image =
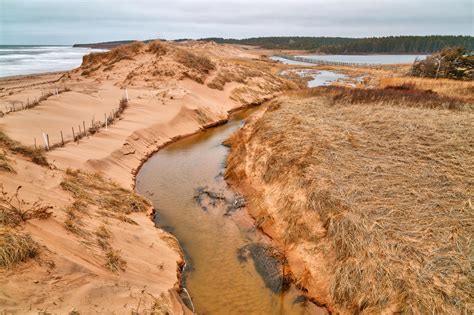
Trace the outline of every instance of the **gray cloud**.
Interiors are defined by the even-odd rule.
[[[278,1],[260,0],[213,0],[174,0],[141,0],[129,1],[121,0],[71,1],[48,0],[0,0],[0,44],[48,44],[85,42],[126,39],[144,39],[160,37],[169,39],[180,38],[194,38],[214,36],[239,38],[257,36],[285,35],[316,36],[344,36],[357,37],[410,34],[414,35],[437,34],[473,34],[473,5],[471,0],[452,0],[448,1],[432,0],[395,0],[375,1],[361,0],[357,1],[345,0],[282,0]]]

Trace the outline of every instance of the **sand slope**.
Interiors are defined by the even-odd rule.
[[[34,76],[0,81],[0,108],[15,102],[20,103],[43,91],[53,91],[58,85],[71,90],[48,98],[33,108],[8,114],[0,118],[0,130],[13,139],[25,145],[42,145],[42,132],[48,133],[51,145],[60,142],[60,130],[68,143],[45,154],[52,167],[41,167],[16,154],[4,149],[16,173],[0,172],[0,181],[10,195],[21,184],[21,197],[30,202],[40,199],[54,207],[52,217],[45,220],[32,219],[18,228],[30,234],[42,247],[39,258],[14,266],[11,270],[0,269],[0,309],[25,313],[37,313],[40,309],[61,314],[75,309],[83,313],[129,313],[133,310],[151,309],[158,301],[177,314],[185,312],[175,291],[179,288],[179,265],[183,262],[180,250],[172,236],[154,226],[147,213],[133,213],[127,216],[137,225],[101,216],[97,208],[81,217],[83,231],[92,236],[102,224],[112,233],[111,246],[119,251],[126,264],[125,271],[112,272],[104,267],[104,253],[92,237],[80,236],[65,230],[66,210],[74,200],[60,185],[68,168],[97,172],[127,188],[134,187],[134,175],[145,159],[159,148],[177,137],[193,133],[203,127],[225,119],[230,110],[252,103],[257,103],[273,97],[283,90],[293,87],[292,83],[276,77],[273,65],[255,60],[255,55],[236,47],[197,43],[163,44],[135,45],[92,57],[79,68],[63,75]],[[88,129],[92,121],[104,121],[103,116],[119,106],[126,87],[129,99],[128,106],[119,119],[109,126],[76,142],[72,142],[72,126],[77,131],[83,122]],[[232,70],[244,69],[239,76],[224,81],[220,88],[210,88],[207,84],[216,78],[222,69]],[[207,55],[212,64],[208,65],[195,55]],[[255,72],[248,76],[245,72],[254,64]]]

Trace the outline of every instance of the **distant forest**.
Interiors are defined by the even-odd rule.
[[[331,37],[263,37],[243,39],[205,38],[199,40],[204,41],[213,41],[217,43],[224,43],[257,46],[264,48],[272,49],[309,50],[317,53],[336,54],[359,54],[382,53],[413,54],[432,53],[448,47],[463,47],[468,51],[474,51],[474,37],[470,36],[391,36],[389,37],[357,38]]]
[[[398,36],[384,37],[362,38],[326,37],[262,37],[242,39],[207,38],[199,39],[201,41],[212,41],[220,43],[248,45],[271,49],[308,50],[316,53],[337,54],[367,54],[376,53],[407,54],[429,54],[450,47],[462,47],[469,52],[474,51],[474,37],[470,36]],[[133,42],[132,40],[119,41],[90,44],[77,44],[73,47],[107,48],[108,49],[121,45]],[[185,41],[189,39],[179,39],[178,41]],[[153,40],[147,40],[143,42],[149,42]]]

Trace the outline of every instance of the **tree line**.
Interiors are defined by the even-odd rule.
[[[432,53],[448,47],[462,47],[469,51],[474,51],[474,37],[470,36],[448,36],[433,35],[429,36],[399,36],[360,38],[332,37],[261,37],[241,39],[207,38],[199,39],[202,41],[213,41],[217,43],[224,43],[257,46],[264,48],[271,49],[308,50],[316,53],[337,54],[359,54],[382,53],[407,54],[417,54]]]

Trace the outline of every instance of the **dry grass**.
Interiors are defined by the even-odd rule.
[[[265,74],[261,71],[250,67],[250,66],[241,65],[237,65],[234,67],[221,69],[219,72],[211,82],[206,85],[211,88],[221,90],[223,90],[226,83],[234,82],[241,83],[245,83],[251,78],[262,76]]]
[[[49,165],[46,158],[43,154],[44,153],[42,150],[36,149],[22,145],[17,141],[13,140],[7,136],[4,132],[0,131],[0,146],[14,153],[19,154],[26,158],[30,159],[34,163],[43,166],[47,166]]]
[[[421,99],[419,106],[407,106],[382,98],[373,103],[370,96],[364,97],[356,94],[355,99],[369,99],[368,104],[361,101],[354,105],[351,98],[342,97],[335,103],[331,96],[287,98],[273,104],[261,119],[249,125],[232,139],[232,152],[229,158],[226,177],[237,180],[251,174],[259,179],[251,184],[257,188],[259,183],[267,187],[265,200],[273,200],[274,204],[263,206],[261,217],[279,222],[285,232],[284,239],[290,243],[300,243],[305,240],[314,246],[309,255],[325,258],[323,269],[310,269],[313,276],[328,277],[330,304],[336,312],[350,313],[379,314],[387,310],[409,314],[456,314],[473,312],[474,279],[472,270],[473,256],[471,239],[474,232],[474,209],[472,203],[474,188],[474,112],[470,110],[431,109]]]
[[[468,110],[473,108],[474,104],[458,97],[441,95],[433,91],[417,89],[412,85],[407,83],[402,85],[387,86],[384,88],[373,88],[369,89],[340,87],[336,86],[321,87],[310,89],[304,89],[290,92],[289,96],[296,98],[303,98],[315,96],[322,96],[330,100],[334,105],[341,104],[373,104],[383,106],[400,106],[421,108],[420,107],[435,109]]]
[[[126,266],[126,261],[123,260],[120,255],[120,252],[116,250],[110,249],[106,252],[106,262],[105,266],[111,271],[113,272],[124,271]]]
[[[153,41],[147,45],[147,51],[154,54],[155,56],[159,57],[165,55],[168,51],[168,49],[165,44],[159,41]]]
[[[50,217],[52,213],[50,211],[52,206],[42,204],[40,200],[32,204],[24,201],[19,194],[21,186],[17,188],[14,194],[10,196],[4,189],[3,185],[0,183],[0,227],[16,227],[32,219],[46,219]]]
[[[103,65],[109,67],[123,60],[133,60],[135,55],[139,53],[145,45],[144,43],[140,42],[135,42],[130,44],[119,46],[107,52],[93,53],[84,56],[83,61],[81,67],[84,70],[81,75],[88,75],[97,70]]]
[[[199,83],[203,84],[205,79],[210,72],[216,69],[216,65],[212,61],[210,58],[204,55],[198,55],[194,53],[184,50],[180,49],[176,51],[175,60],[190,70],[186,71],[182,74],[182,78],[189,78]]]
[[[380,87],[384,88],[388,86],[393,86],[412,85],[416,88],[422,90],[430,90],[439,94],[439,95],[462,99],[469,102],[474,103],[474,81],[458,81],[446,79],[433,79],[425,78],[403,77],[394,77],[392,78],[385,78],[380,80]]]
[[[103,211],[107,211],[119,215],[126,215],[135,212],[142,212],[147,210],[151,205],[149,201],[129,190],[123,188],[111,181],[106,180],[98,174],[91,174],[79,171],[67,170],[65,178],[61,183],[61,187],[72,194],[75,199],[96,207]]]
[[[111,246],[109,240],[111,239],[112,235],[105,225],[101,225],[96,231],[95,234],[97,238],[97,242],[100,247],[104,250],[107,250],[111,248]]]
[[[0,171],[6,172],[15,173],[15,172],[14,168],[10,165],[9,160],[6,155],[5,153],[0,153]]]
[[[38,255],[40,248],[38,243],[34,241],[28,233],[19,232],[20,225],[31,219],[48,219],[51,215],[51,206],[44,206],[38,201],[32,204],[25,202],[19,195],[21,186],[18,187],[14,194],[10,196],[4,189],[2,184],[0,184],[1,191],[0,194],[0,268],[10,268],[16,264],[25,261]]]
[[[0,228],[0,268],[10,268],[19,263],[25,261],[38,255],[39,251],[39,247],[38,243],[33,240],[29,234],[25,233],[18,232],[17,230],[8,228]]]

